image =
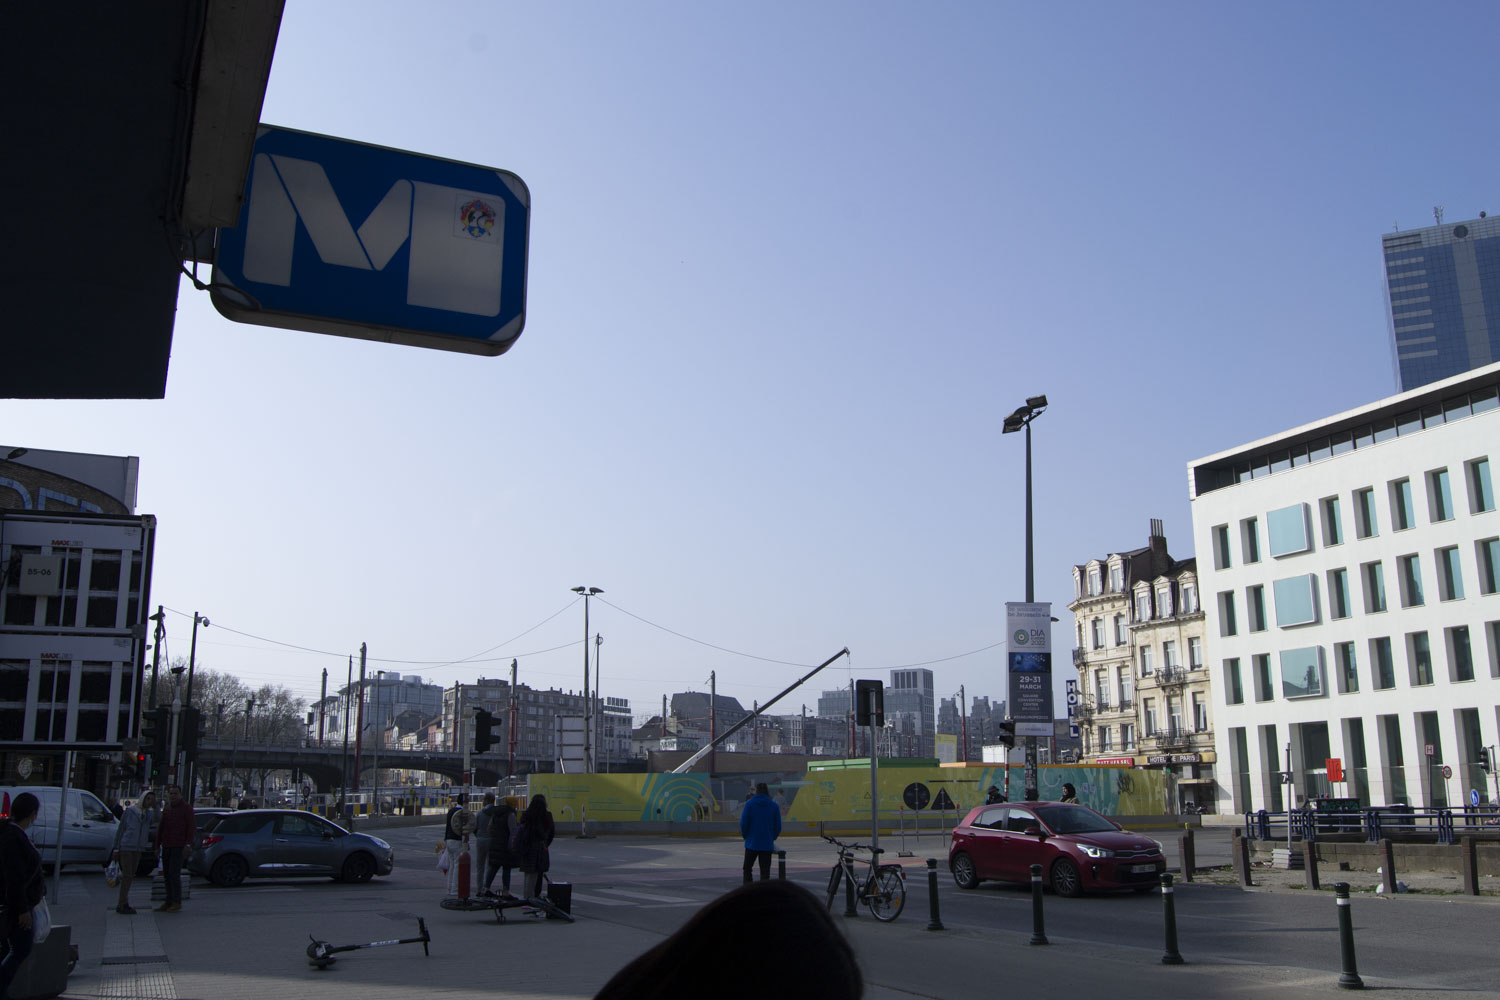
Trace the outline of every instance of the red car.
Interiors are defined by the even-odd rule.
[[[972,889],[984,880],[1030,882],[1030,865],[1041,864],[1044,879],[1059,896],[1076,896],[1087,889],[1132,889],[1145,892],[1158,885],[1166,864],[1159,841],[1128,831],[1086,806],[1053,802],[1026,802],[976,806],[953,832],[949,856],[950,869],[959,888]]]

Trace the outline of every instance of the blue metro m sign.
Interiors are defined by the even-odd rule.
[[[246,202],[236,229],[219,231],[211,298],[221,314],[234,321],[492,356],[504,353],[524,327],[530,199],[525,183],[513,173],[334,138],[262,125],[254,145]]]

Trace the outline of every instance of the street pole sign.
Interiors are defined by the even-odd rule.
[[[217,311],[233,321],[490,356],[503,354],[521,334],[525,319],[530,193],[521,178],[507,171],[261,124],[254,144],[245,202],[236,228],[219,230],[211,294]]]
[[[1053,735],[1053,710],[1050,632],[1050,603],[1006,602],[1008,686],[1012,718],[1015,722],[1015,735],[1022,736],[1049,737]]]

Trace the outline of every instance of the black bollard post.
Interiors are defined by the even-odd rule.
[[[937,858],[927,859],[930,920],[926,930],[933,931],[944,930],[940,915],[938,892],[938,881]]]
[[[858,912],[856,906],[855,886],[853,877],[845,877],[845,917],[858,917]]]
[[[1245,838],[1240,830],[1236,829],[1232,831],[1232,859],[1236,874],[1241,885],[1246,887],[1254,885],[1251,875],[1250,848],[1249,840]]]
[[[1305,884],[1307,888],[1316,890],[1320,888],[1320,876],[1318,862],[1316,841],[1309,839],[1303,839],[1302,844]]]
[[[1033,920],[1033,934],[1028,944],[1033,945],[1045,945],[1049,944],[1044,928],[1043,904],[1042,869],[1041,864],[1034,864],[1030,866],[1031,877]]]
[[[786,880],[786,850],[777,850],[777,876],[779,880]]]
[[[1393,843],[1390,838],[1382,838],[1380,845],[1382,860],[1382,871],[1384,891],[1387,896],[1394,896],[1396,892],[1397,875],[1395,864]]]
[[[1168,965],[1185,964],[1178,949],[1173,882],[1173,876],[1169,873],[1163,872],[1160,877],[1161,888],[1164,904],[1165,930],[1165,949],[1161,962]]]
[[[1337,882],[1335,888],[1341,952],[1342,970],[1338,982],[1339,987],[1347,989],[1362,989],[1364,984],[1357,971],[1350,907],[1350,887],[1348,882]]]
[[[1194,832],[1190,827],[1186,827],[1180,841],[1181,869],[1183,880],[1187,882],[1192,882],[1196,865],[1195,850],[1195,839]]]

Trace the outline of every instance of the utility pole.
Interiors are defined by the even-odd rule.
[[[366,644],[362,642],[360,649],[360,663],[356,726],[353,763],[352,786],[354,791],[358,793],[360,786],[360,779],[365,698],[366,694]]]
[[[513,658],[511,672],[511,679],[509,697],[509,752],[508,777],[515,777],[515,756],[517,741],[517,711],[518,707],[517,676],[518,665],[517,660]]]
[[[341,774],[342,782],[340,794],[341,798],[340,805],[341,819],[347,811],[347,795],[349,783],[348,751],[349,747],[349,722],[353,691],[353,659],[351,654],[348,663],[348,673],[342,709],[344,734],[341,758]]]
[[[456,682],[456,691],[455,704],[457,711],[455,721],[455,730],[456,738],[462,743],[463,761],[463,790],[466,794],[471,781],[471,742],[464,733],[463,686],[461,682]]]
[[[584,597],[585,604],[585,622],[583,651],[584,655],[584,671],[582,693],[584,701],[586,716],[590,715],[589,710],[590,679],[589,652],[589,605],[591,596],[603,593],[601,588],[578,586],[570,589]],[[584,773],[592,773],[594,769],[591,758],[590,731],[593,719],[586,717],[584,727],[584,744],[583,763]]]
[[[962,763],[968,763],[970,756],[969,745],[967,739],[967,722],[966,691],[963,684],[960,688],[959,708],[961,727],[961,739],[963,746]]]
[[[159,670],[161,647],[165,637],[164,618],[164,609],[160,604],[155,615],[150,616],[150,620],[156,622],[153,634],[153,658],[149,708],[154,710],[157,705],[157,682]]]
[[[319,719],[318,742],[320,749],[323,743],[326,714],[327,688],[328,671],[326,667],[322,669],[321,692],[319,707]]]
[[[602,642],[602,634],[595,633],[593,718],[594,724],[594,742],[596,759],[604,745],[601,738],[603,709],[600,678],[601,672],[600,661]]]
[[[716,681],[716,671],[710,671],[710,705],[709,709],[710,715],[710,746],[713,746],[717,736]],[[708,772],[711,781],[716,765],[716,751],[710,750],[709,757]]]
[[[849,710],[847,715],[848,721],[849,750],[845,757],[858,757],[855,730],[855,688],[853,679],[851,678],[849,688]]]

